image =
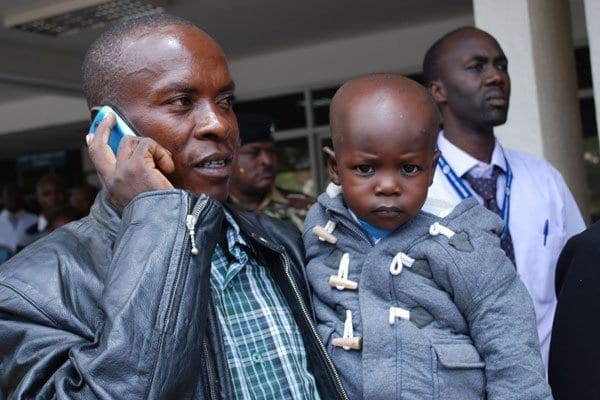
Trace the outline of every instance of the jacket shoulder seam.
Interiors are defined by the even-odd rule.
[[[56,326],[58,325],[57,321],[49,314],[30,298],[23,293],[23,292],[19,290],[14,286],[5,282],[0,282],[0,286],[3,286],[8,289],[12,291],[28,303]]]

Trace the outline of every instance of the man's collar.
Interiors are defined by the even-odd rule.
[[[438,147],[442,154],[457,176],[462,176],[470,170],[474,168],[481,169],[488,169],[491,171],[491,166],[497,166],[505,172],[506,172],[507,168],[503,150],[497,139],[496,138],[490,164],[485,163],[478,160],[463,150],[454,145],[444,136],[444,132],[441,131],[438,138]]]
[[[228,210],[224,210],[224,214],[227,228],[227,232],[226,237],[227,235],[228,247],[231,254],[236,242],[240,243],[242,245],[246,245],[246,242],[240,232],[240,228],[235,220]]]
[[[289,200],[273,185],[271,189],[268,193],[263,199],[256,210],[256,211],[260,211],[266,208],[272,201],[277,203],[288,204]],[[238,204],[245,208],[249,207],[237,197],[230,193],[229,197],[230,197],[233,202]]]
[[[288,204],[289,200],[274,186],[272,186],[272,188],[268,195],[264,198],[259,207],[258,210],[262,210],[268,206],[271,202],[272,201],[277,203]]]

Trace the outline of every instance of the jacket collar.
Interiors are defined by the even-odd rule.
[[[260,224],[254,212],[248,212],[230,202],[227,202],[222,205],[232,216],[240,227],[240,231],[248,237],[274,250],[281,251],[282,246],[272,241],[267,233]],[[121,222],[121,215],[109,202],[106,197],[106,190],[102,189],[91,208],[89,216],[100,224],[112,235],[116,236]]]
[[[271,240],[269,235],[260,224],[256,212],[247,211],[235,204],[229,201],[223,204],[223,206],[232,216],[240,227],[240,231],[247,236],[274,250],[281,251],[282,247]]]

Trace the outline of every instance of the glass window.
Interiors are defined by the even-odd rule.
[[[330,181],[328,172],[327,167],[327,160],[325,155],[323,151],[322,152],[323,147],[327,146],[333,148],[332,141],[330,137],[322,137],[319,142],[319,157],[317,158],[321,163],[321,191],[325,190]]]
[[[338,88],[338,86],[333,87],[312,91],[312,109],[314,121],[314,126],[329,125],[329,106],[334,95]]]
[[[577,77],[578,87],[579,89],[592,88],[592,78],[590,62],[589,47],[583,47],[575,49],[575,58]]]
[[[579,102],[580,106],[580,110],[583,132],[584,137],[597,137],[597,129],[595,111],[595,105],[593,96],[587,98],[582,98]]]
[[[600,150],[598,138],[595,111],[593,98],[580,99],[580,107],[584,139],[584,161],[587,181],[590,191],[590,210],[592,222],[596,221],[600,219]]]
[[[304,96],[302,92],[286,95],[239,102],[234,105],[234,109],[236,113],[254,113],[265,114],[273,118],[277,131],[298,128],[303,128],[307,126],[304,104]]]

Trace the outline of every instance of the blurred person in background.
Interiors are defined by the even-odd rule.
[[[36,199],[40,208],[40,213],[34,223],[30,224],[18,240],[17,246],[17,250],[19,250],[35,241],[41,237],[45,236],[48,232],[48,222],[50,215],[54,209],[66,204],[66,186],[62,178],[53,174],[45,174],[36,182]]]
[[[314,203],[315,199],[302,193],[283,189],[275,185],[278,161],[275,149],[275,123],[269,116],[258,114],[239,114],[237,118],[240,131],[241,146],[236,153],[236,157],[230,192],[230,200],[246,210],[259,211],[271,216],[291,223],[301,231],[308,208]]]
[[[36,215],[27,211],[23,207],[23,195],[22,191],[13,181],[4,185],[2,192],[2,200],[3,208],[0,212],[0,263],[9,258],[16,251],[18,240],[25,232],[27,228],[36,223],[37,219]]]
[[[73,221],[77,220],[81,217],[79,211],[74,207],[68,204],[64,204],[56,207],[51,210],[48,216],[48,224],[46,230],[49,233]]]
[[[79,218],[87,216],[98,192],[98,190],[95,186],[88,184],[82,184],[72,188],[71,191],[69,201],[70,205],[76,209],[78,217]]]

